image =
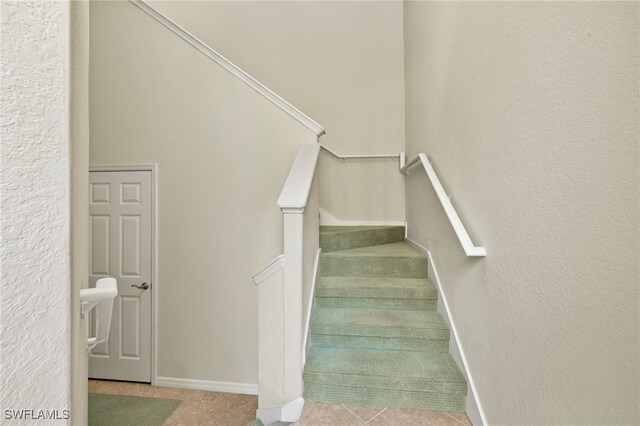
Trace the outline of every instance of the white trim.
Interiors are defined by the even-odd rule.
[[[260,284],[267,279],[280,270],[283,266],[284,255],[282,254],[275,258],[270,262],[259,272],[252,277],[252,280],[256,286]]]
[[[89,167],[89,172],[110,172],[108,171],[117,172],[144,171],[153,171],[158,168],[157,163],[141,163],[139,164],[113,164],[91,165]]]
[[[279,406],[260,408],[256,411],[256,417],[262,421],[264,425],[269,425],[275,422],[296,422],[300,419],[305,402],[303,398],[297,398],[282,406]]]
[[[304,212],[314,177],[317,164],[320,147],[318,144],[300,146],[283,187],[277,203],[278,207],[286,214],[291,213],[295,213],[300,214]]]
[[[428,257],[430,251],[421,245],[408,238],[405,238],[405,241],[411,246],[422,254]]]
[[[310,302],[306,314],[306,327],[304,331],[303,343],[302,345],[303,357],[302,361],[304,366],[306,363],[307,355],[309,350],[310,340],[309,336],[310,332],[310,323],[313,311],[315,310],[315,288],[318,277],[319,267],[319,261],[322,250],[320,247],[317,251],[314,261],[313,270],[313,279],[310,291]]]
[[[159,283],[158,266],[158,217],[158,201],[159,197],[158,182],[158,176],[159,168],[157,163],[142,163],[140,164],[121,164],[89,165],[89,172],[116,172],[139,171],[151,171],[151,177],[152,208],[151,217],[152,225],[151,234],[152,246],[151,250],[152,270],[152,282],[151,295],[152,299],[151,310],[151,369],[150,373],[151,385],[156,385],[158,374],[158,335],[157,324],[158,302],[157,291]]]
[[[427,249],[419,244],[409,239],[405,239],[409,244],[417,250],[427,256],[434,283],[437,287],[439,293],[439,297],[442,301],[446,316],[445,320],[448,322],[451,332],[454,338],[458,354],[452,353],[454,360],[459,355],[463,365],[463,369],[469,386],[466,401],[466,410],[469,418],[474,426],[487,425],[486,417],[469,366],[466,355],[460,340],[456,325],[451,315],[451,311],[438,274],[431,252]]]
[[[200,390],[231,393],[254,395],[258,395],[258,385],[254,384],[216,381],[205,380],[188,379],[157,376],[155,386],[174,388]]]
[[[159,211],[158,207],[159,205],[159,168],[157,164],[151,165],[153,202],[152,203],[152,255],[153,267],[152,271],[154,281],[151,282],[155,289],[152,293],[153,298],[152,331],[152,340],[153,338],[152,348],[153,352],[152,357],[152,372],[151,383],[154,387],[157,381],[158,373],[158,314],[159,310],[158,294],[159,276],[158,272],[159,264],[159,249],[159,223],[158,219]]]
[[[320,225],[323,226],[405,226],[406,222],[404,221],[344,221],[337,218],[323,208],[319,208],[320,216]]]
[[[325,133],[323,127],[291,104],[285,100],[230,61],[173,21],[142,0],[128,0],[134,5],[196,49],[261,95],[320,137]]]
[[[486,257],[486,251],[484,247],[474,245],[466,229],[460,219],[448,196],[425,153],[421,153],[401,168],[401,171],[408,175],[411,168],[421,162],[443,208],[447,217],[451,224],[465,253],[469,257]]]
[[[322,144],[319,144],[321,148],[331,155],[335,158],[344,160],[353,159],[376,159],[380,158],[399,159],[401,162],[405,154],[403,153],[377,154],[359,154],[345,155],[339,154]]]

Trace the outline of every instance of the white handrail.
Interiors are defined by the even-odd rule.
[[[277,204],[284,213],[298,213],[303,212],[307,202],[313,179],[318,159],[320,148],[319,144],[300,146],[282,190],[279,198]]]
[[[486,257],[486,250],[481,246],[475,246],[472,241],[466,229],[462,223],[446,192],[439,180],[425,153],[421,153],[401,168],[401,171],[408,175],[411,168],[421,162],[445,212],[467,256],[472,257]]]
[[[107,342],[109,336],[113,307],[113,303],[118,294],[117,282],[115,278],[109,277],[97,279],[95,288],[80,289],[81,316],[84,320],[86,314],[96,307],[98,311],[95,320],[96,336],[87,339],[87,349],[89,353],[99,344]]]
[[[116,280],[112,278],[108,278],[102,279],[105,284],[92,288],[80,289],[81,315],[82,318],[101,302],[107,300],[115,298],[118,293]]]
[[[351,159],[364,159],[387,158],[394,159],[398,158],[399,159],[402,157],[403,153],[381,154],[364,154],[346,155],[342,155],[337,153],[326,146],[322,144],[319,144],[321,148],[330,154],[335,158],[344,160]]]
[[[261,95],[312,131],[319,137],[326,133],[324,128],[319,124],[254,78],[186,30],[142,0],[128,0],[134,5],[174,33],[196,49],[212,60],[253,89]]]

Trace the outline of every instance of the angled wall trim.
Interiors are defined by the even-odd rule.
[[[435,284],[438,291],[438,311],[449,326],[453,338],[450,342],[449,350],[453,358],[467,380],[469,386],[466,401],[466,410],[469,418],[474,426],[488,425],[485,413],[478,394],[473,377],[470,370],[466,355],[460,341],[456,325],[452,318],[450,308],[445,294],[443,290],[439,275],[431,252],[421,245],[407,238],[404,240],[414,248],[426,256],[428,260],[429,279]],[[445,310],[442,313],[441,309]]]
[[[181,38],[193,47],[215,62],[289,115],[293,118],[312,131],[319,137],[326,133],[324,128],[319,124],[254,78],[223,56],[173,21],[142,0],[128,0],[134,5]]]

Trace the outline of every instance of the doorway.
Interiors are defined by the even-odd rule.
[[[108,342],[97,346],[89,356],[89,377],[97,379],[123,380],[149,383],[153,381],[152,367],[154,358],[154,305],[156,289],[154,267],[155,246],[154,223],[155,201],[154,168],[116,167],[92,167],[90,171],[89,206],[90,265],[89,270],[89,286],[93,287],[98,279],[107,276],[114,277],[118,283],[118,295],[114,303],[111,327]],[[90,317],[91,334],[94,323]]]

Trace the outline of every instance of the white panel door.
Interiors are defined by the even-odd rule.
[[[151,232],[152,192],[150,171],[116,172],[90,172],[90,287],[94,287],[97,279],[108,276],[116,278],[118,285],[118,295],[114,303],[109,342],[96,346],[89,358],[89,377],[94,378],[149,382],[151,377],[151,337],[152,263],[151,259],[152,245]]]

